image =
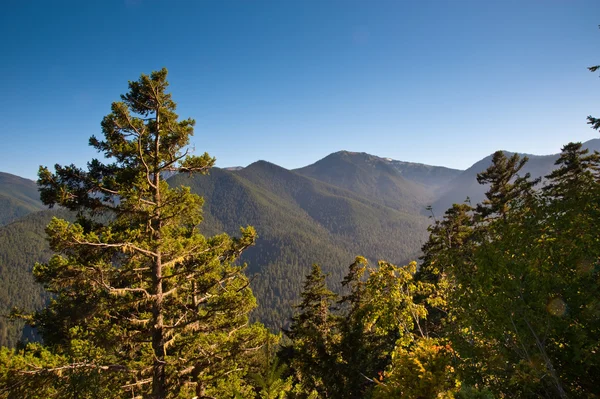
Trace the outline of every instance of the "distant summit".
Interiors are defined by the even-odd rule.
[[[394,209],[410,212],[422,212],[425,204],[431,201],[436,187],[427,184],[405,175],[404,165],[395,161],[389,161],[383,158],[362,152],[340,151],[329,155],[313,164],[299,169],[294,169],[296,173],[313,178],[344,189]]]
[[[362,152],[354,152],[343,150],[330,155],[324,159],[337,155],[340,156],[362,157],[369,163],[381,162],[390,166],[400,173],[404,178],[424,185],[430,188],[437,189],[443,186],[463,172],[462,170],[449,168],[441,166],[435,166],[421,163],[401,161],[386,157],[381,157]]]

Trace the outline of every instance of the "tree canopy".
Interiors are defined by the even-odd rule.
[[[241,252],[254,243],[256,235],[252,227],[242,228],[239,239],[223,234],[208,238],[199,233],[197,226],[201,221],[202,198],[190,192],[188,187],[169,187],[164,178],[167,173],[207,173],[216,160],[205,153],[200,156],[191,155],[187,146],[193,133],[194,119],[179,120],[175,104],[167,90],[167,70],[163,69],[129,82],[129,90],[102,121],[103,140],[92,136],[89,143],[111,163],[92,159],[85,168],[56,165],[54,173],[45,167],[40,167],[38,183],[43,204],[63,207],[78,213],[76,223],[54,218],[47,228],[51,249],[57,253],[46,263],[35,265],[34,275],[53,296],[49,306],[29,319],[44,338],[44,352],[53,359],[51,364],[17,370],[9,377],[25,386],[49,396],[68,397],[94,396],[98,387],[103,387],[103,396],[162,398],[194,395],[204,397],[223,383],[224,377],[235,389],[235,377],[246,370],[248,357],[260,347],[267,332],[259,325],[248,325],[248,314],[256,305],[242,266],[235,263]],[[42,348],[30,345],[19,352],[25,357]]]

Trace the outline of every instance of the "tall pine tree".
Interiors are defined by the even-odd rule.
[[[48,307],[33,318],[50,351],[61,356],[56,366],[22,370],[14,375],[43,376],[42,382],[50,382],[55,389],[46,391],[49,396],[68,397],[74,381],[90,382],[91,372],[116,397],[130,396],[158,399],[182,396],[213,397],[226,380],[232,387],[244,372],[246,358],[264,342],[265,331],[260,325],[248,326],[248,314],[256,305],[247,278],[235,261],[246,248],[254,243],[256,235],[252,227],[242,228],[240,238],[232,238],[224,234],[206,239],[198,230],[203,200],[185,187],[169,187],[164,178],[173,173],[206,174],[216,160],[208,155],[192,156],[187,149],[195,125],[192,119],[179,120],[175,104],[167,90],[167,70],[163,69],[129,83],[129,92],[112,105],[112,112],[101,121],[103,140],[91,137],[90,145],[102,153],[111,164],[95,159],[88,163],[87,170],[76,167],[56,165],[54,174],[44,167],[40,168],[38,182],[43,202],[51,206],[57,205],[77,212],[77,223],[54,219],[46,229],[51,247],[56,253],[48,263],[35,265],[35,277],[55,296]]]

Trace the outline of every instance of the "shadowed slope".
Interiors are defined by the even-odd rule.
[[[0,172],[0,226],[5,225],[13,221],[30,213],[41,210],[45,208],[40,200],[36,182],[6,173]]]
[[[293,172],[267,162],[259,161],[240,171],[213,170],[209,176],[198,176],[190,179],[185,176],[175,176],[168,181],[172,185],[190,185],[192,190],[205,198],[205,221],[201,227],[208,235],[222,232],[235,233],[240,225],[252,224],[259,234],[256,245],[245,252],[241,259],[249,263],[249,274],[256,274],[252,284],[260,305],[256,316],[273,328],[284,325],[300,292],[304,277],[312,263],[319,263],[330,273],[333,281],[341,281],[347,267],[358,253],[375,260],[386,259],[401,262],[415,257],[425,238],[427,219],[419,214],[399,211],[351,192]]]
[[[448,184],[445,192],[437,199],[433,202],[433,208],[436,215],[442,215],[445,211],[455,203],[463,203],[468,196],[473,205],[484,200],[488,185],[479,185],[476,179],[477,174],[484,171],[491,165],[492,155],[489,155],[466,170]],[[519,155],[529,157],[529,161],[525,165],[520,174],[523,175],[530,172],[532,179],[548,175],[556,167],[554,164],[560,154],[547,155],[543,156],[526,154]],[[593,139],[583,143],[583,147],[588,149],[591,152],[600,150],[600,139]],[[510,156],[515,153],[505,151],[506,155]]]
[[[418,164],[411,164],[378,157],[364,153],[341,151],[332,154],[311,165],[295,170],[298,173],[347,190],[376,202],[395,209],[413,213],[423,212],[425,204],[429,203],[433,200],[434,192],[442,185],[442,178],[436,178],[436,174],[454,176],[458,171]],[[413,181],[408,177],[413,176]]]
[[[51,253],[46,239],[45,228],[53,216],[64,218],[72,218],[67,211],[46,210],[30,214],[14,222],[0,228],[0,315],[8,315],[13,307],[28,311],[39,309],[44,305],[48,297],[42,287],[33,280],[32,269],[36,262],[46,262],[50,257]],[[23,323],[9,320],[0,316],[0,346],[14,346],[21,337]]]

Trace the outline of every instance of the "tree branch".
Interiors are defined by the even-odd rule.
[[[96,243],[74,239],[75,243],[82,245],[93,246],[97,247],[110,248],[127,248],[132,249],[145,255],[153,257],[157,257],[159,255],[154,252],[138,247],[130,243],[111,244],[109,243]]]
[[[23,374],[32,375],[46,373],[54,373],[59,372],[65,370],[72,370],[84,368],[104,370],[113,371],[128,371],[128,368],[125,366],[116,364],[108,365],[98,365],[94,363],[81,362],[79,363],[72,363],[67,365],[51,368],[44,368],[36,366],[30,365],[30,366],[34,367],[34,370],[19,370],[18,373]]]

